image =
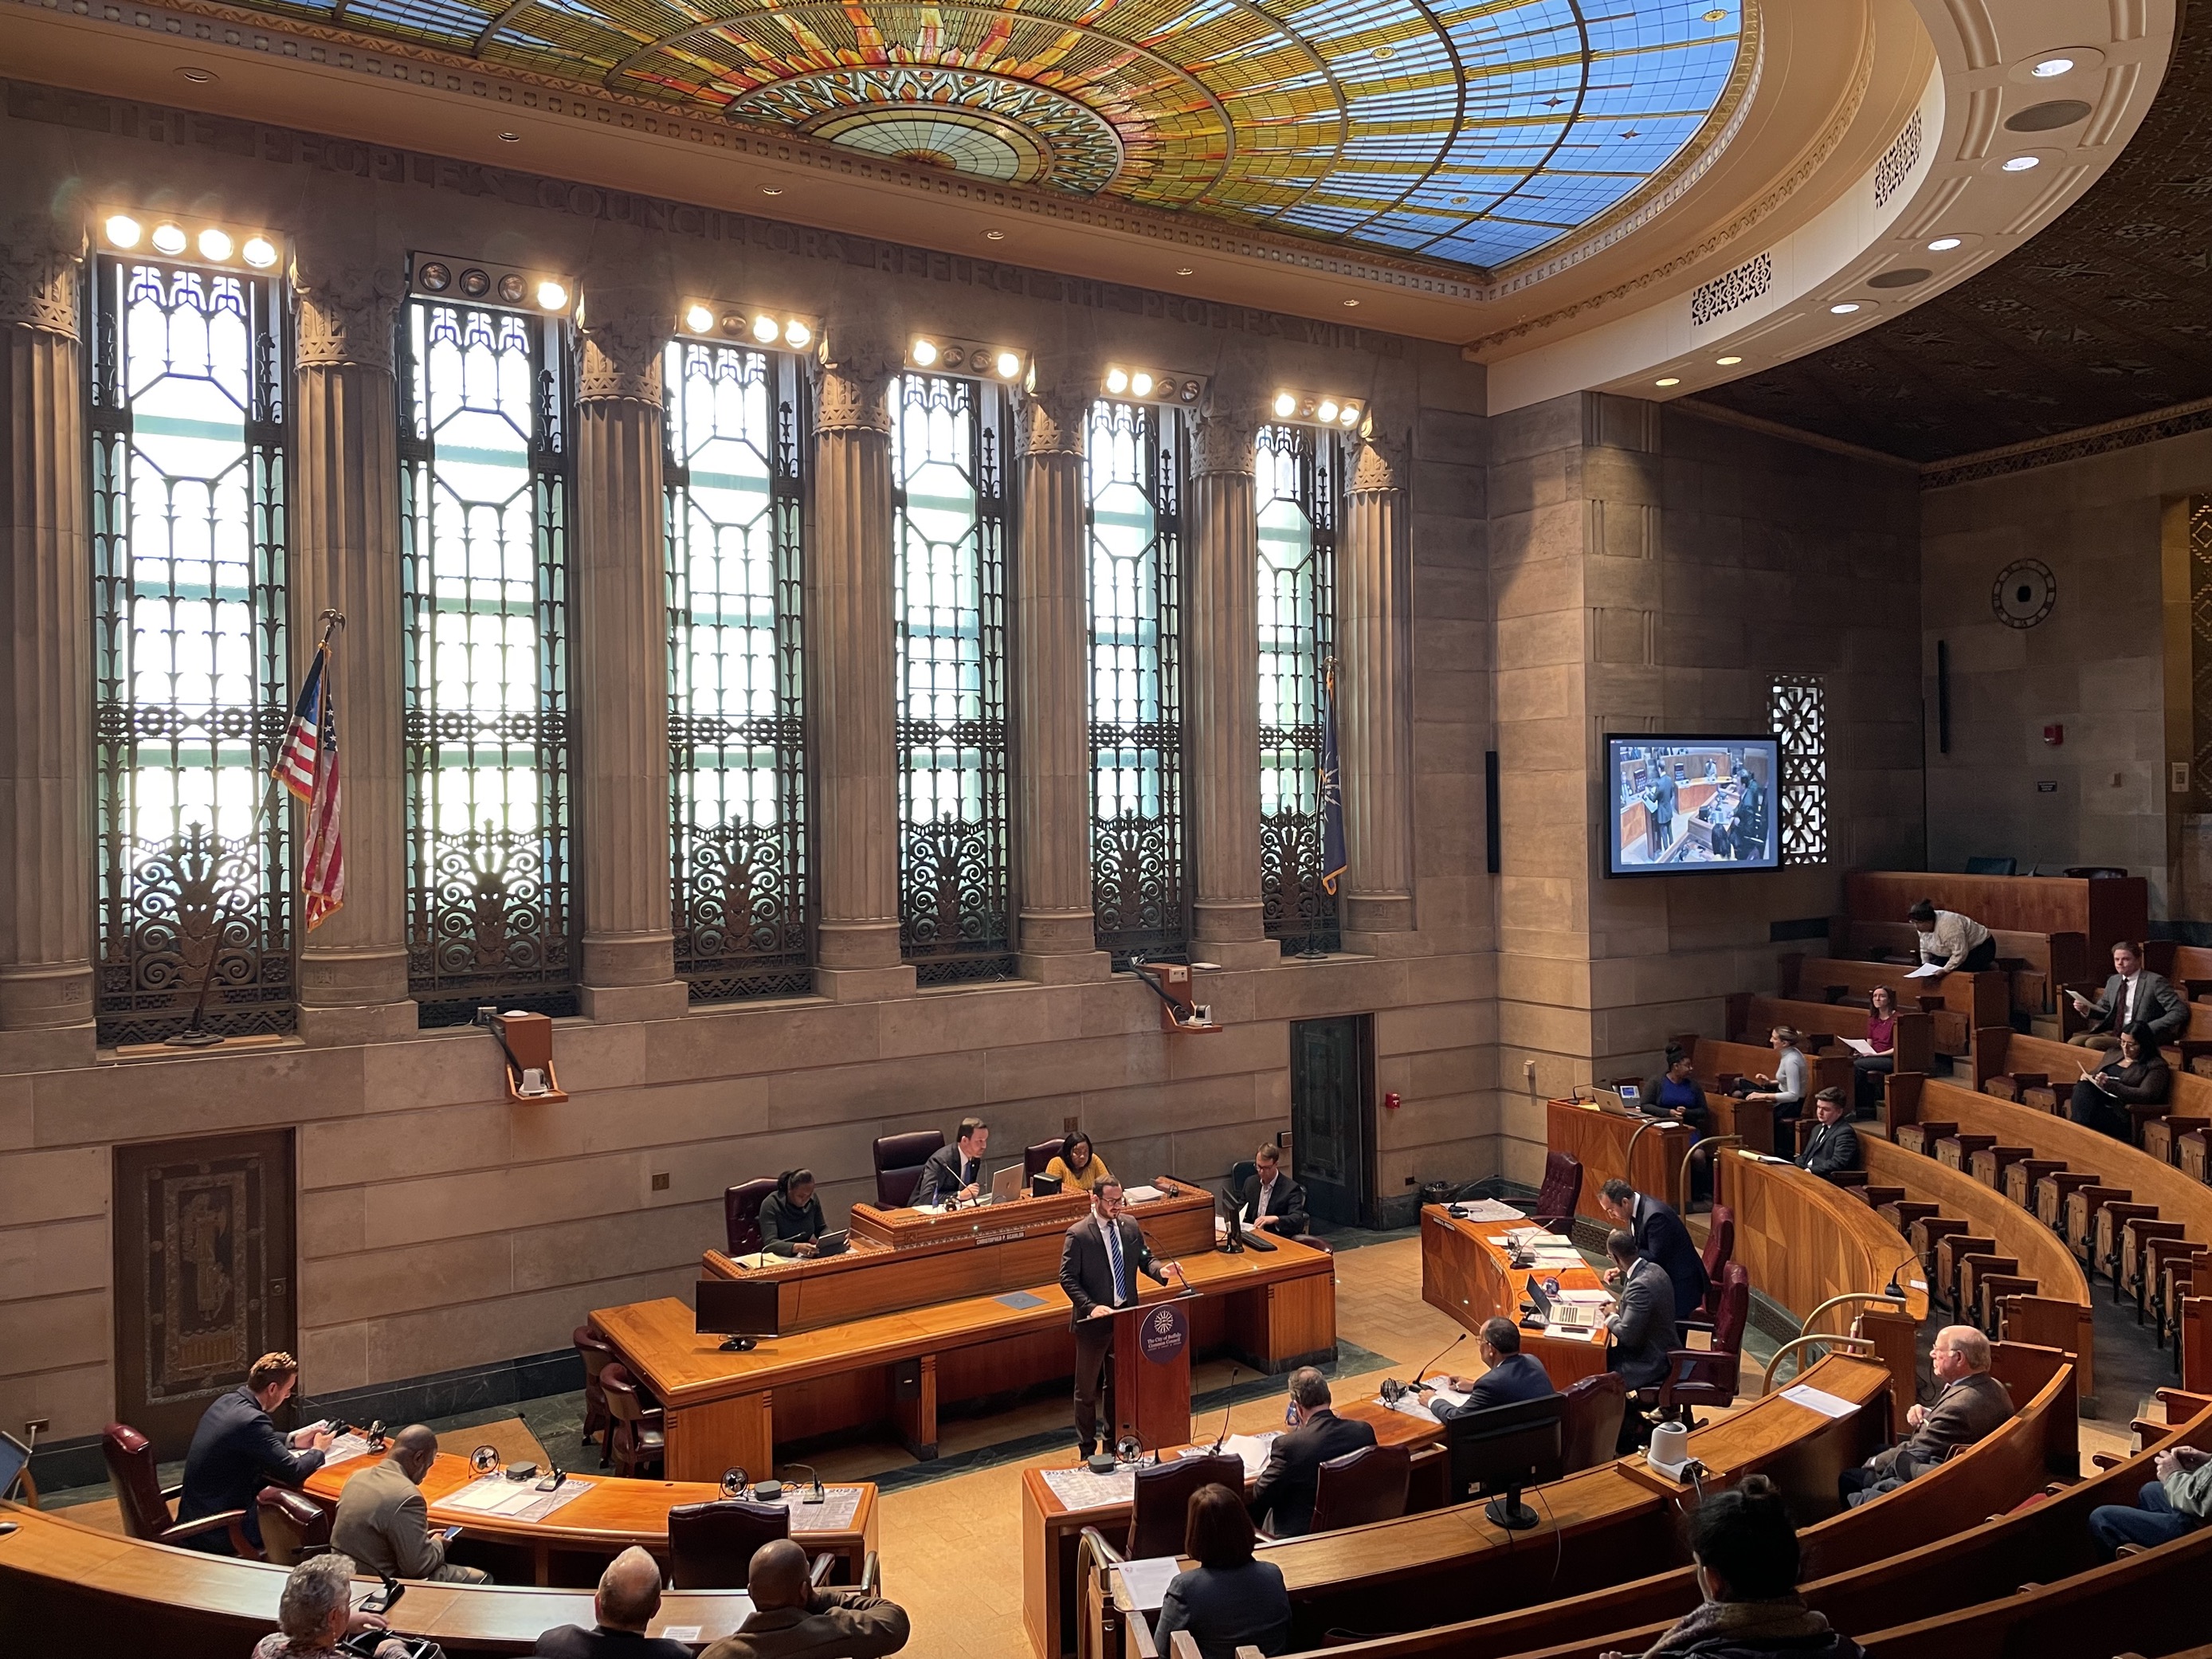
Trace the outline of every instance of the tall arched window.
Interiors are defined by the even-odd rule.
[[[210,972],[206,1030],[228,1035],[292,1029],[295,987],[289,810],[276,803],[255,821],[287,724],[289,668],[285,593],[288,338],[281,290],[275,280],[140,258],[100,256],[93,264],[90,430],[95,630],[99,962],[96,1021],[101,1043],[154,1042],[182,1030]]]
[[[899,786],[902,950],[924,985],[1012,976],[1014,968],[1009,879],[1006,661],[1006,393],[994,385],[950,376],[907,373],[893,386],[894,589],[896,733]]]
[[[1325,887],[1320,786],[1323,684],[1334,651],[1335,538],[1344,459],[1341,441],[1334,433],[1300,426],[1262,427],[1257,442],[1259,679],[1263,909],[1267,935],[1292,948],[1337,949],[1340,942],[1336,896]]]
[[[1090,729],[1093,780],[1092,875],[1097,943],[1119,957],[1183,951],[1188,932],[1182,795],[1180,520],[1184,459],[1176,410],[1103,400],[1092,405],[1086,442],[1088,546]]]
[[[799,363],[789,355],[697,340],[672,343],[665,356],[672,839],[676,966],[695,1002],[811,992],[802,690],[802,480],[798,454],[805,411]]]
[[[402,571],[410,979],[425,1026],[465,1023],[481,1001],[561,1015],[576,1012],[568,846],[568,618],[566,581],[565,325],[560,319],[420,297],[408,303],[401,331]]]

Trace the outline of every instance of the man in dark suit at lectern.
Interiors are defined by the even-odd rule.
[[[1140,1271],[1163,1285],[1170,1282],[1166,1267],[1153,1259],[1136,1220],[1121,1213],[1122,1185],[1109,1176],[1093,1185],[1091,1214],[1070,1227],[1065,1236],[1058,1281],[1071,1301],[1077,1352],[1074,1386],[1075,1424],[1081,1455],[1089,1456],[1098,1439],[1097,1405],[1103,1368],[1113,1349],[1115,1310],[1133,1306],[1139,1299],[1134,1275]]]

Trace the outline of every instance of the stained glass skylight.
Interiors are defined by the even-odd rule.
[[[1714,137],[1723,101],[1742,92],[1745,0],[945,0],[931,4],[834,0],[257,0],[266,9],[322,17],[746,124],[764,124],[877,154],[1051,190],[1093,194],[1492,270],[1538,252],[1629,202],[1650,179]]]

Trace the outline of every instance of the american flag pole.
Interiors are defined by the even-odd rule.
[[[224,1038],[204,1029],[204,1018],[216,967],[220,955],[221,923],[218,920],[203,970],[194,1006],[185,1030],[166,1039],[165,1047],[202,1048],[219,1045]],[[334,609],[325,609],[318,618],[325,625],[310,666],[301,706],[313,695],[318,696],[319,724],[325,732],[331,732],[331,708],[325,671],[332,637],[345,624],[343,614]],[[258,838],[270,803],[279,788],[291,787],[287,773],[300,723],[298,707],[263,793],[258,801],[247,836],[249,843]]]

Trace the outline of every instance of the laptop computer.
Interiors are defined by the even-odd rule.
[[[1535,1277],[1532,1273],[1525,1280],[1524,1291],[1529,1302],[1533,1304],[1534,1316],[1547,1324],[1551,1322],[1553,1305],[1551,1300]]]
[[[1012,1201],[1022,1196],[1026,1177],[1023,1163],[1016,1162],[1005,1166],[994,1175],[990,1187],[990,1201],[994,1204]]]
[[[31,1457],[30,1448],[10,1435],[0,1431],[0,1500],[12,1497],[17,1482]]]

